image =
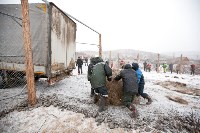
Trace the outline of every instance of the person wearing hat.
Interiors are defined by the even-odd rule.
[[[148,105],[152,103],[152,99],[150,97],[147,93],[144,93],[144,86],[145,84],[144,77],[141,70],[140,71],[138,63],[132,63],[132,67],[136,72],[137,73],[138,81],[137,80],[138,84],[138,94],[142,96],[144,98],[148,100],[148,102],[146,104]]]
[[[106,103],[108,96],[108,92],[106,86],[106,78],[107,76],[107,80],[110,81],[112,80],[112,70],[108,65],[108,64],[102,61],[104,60],[100,57],[95,57],[94,61],[95,63],[91,69],[91,71],[89,70],[91,72],[90,75],[90,81],[92,88],[94,88],[95,92],[94,90],[95,95],[94,100],[94,102],[98,94],[100,96],[99,103],[99,107],[98,111],[101,112],[106,110],[107,109],[106,107]]]
[[[122,79],[123,85],[123,102],[124,106],[125,106],[131,111],[131,115],[130,116],[134,118],[138,116],[139,115],[137,110],[135,106],[133,105],[132,101],[133,101],[135,97],[138,92],[137,75],[136,73],[132,68],[130,64],[126,64],[124,65],[124,69],[122,69],[118,75],[114,78],[116,81],[120,81],[118,80]]]

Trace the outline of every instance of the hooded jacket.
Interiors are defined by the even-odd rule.
[[[137,76],[136,72],[133,70],[130,64],[126,64],[124,67],[124,69],[120,71],[119,75],[117,75],[114,79],[118,81],[118,80],[122,79],[123,83],[123,91],[124,93],[128,93],[133,94],[138,93],[138,89]]]
[[[112,69],[105,63],[103,61],[100,57],[96,57],[95,62],[97,64],[93,65],[93,67],[91,69],[90,80],[92,88],[97,88],[102,87],[106,85],[106,77],[109,78],[113,77],[112,76]]]
[[[145,84],[144,77],[141,70],[140,71],[138,63],[132,63],[132,68],[136,71],[138,78],[138,84],[140,85],[144,85]]]

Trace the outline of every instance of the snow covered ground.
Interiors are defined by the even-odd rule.
[[[24,89],[21,95],[17,95],[22,91],[23,86],[14,88],[2,89],[0,91],[0,132],[5,133],[14,133],[18,132],[22,133],[49,132],[84,133],[105,133],[110,132],[114,133],[125,132],[150,132],[154,133],[163,132],[191,132],[193,128],[197,132],[199,131],[191,124],[184,125],[188,122],[184,122],[180,121],[191,117],[192,113],[196,119],[200,118],[200,97],[199,93],[200,87],[200,75],[193,76],[185,74],[178,75],[174,73],[173,74],[169,73],[143,72],[146,83],[144,92],[148,93],[152,98],[154,102],[150,105],[146,105],[146,100],[142,98],[139,98],[141,103],[136,105],[140,115],[137,119],[130,118],[128,109],[122,106],[109,106],[107,111],[100,113],[97,112],[98,106],[93,104],[93,100],[90,96],[90,84],[87,80],[87,66],[83,66],[83,74],[78,76],[76,68],[73,72],[73,75],[59,82],[52,86],[48,86],[44,79],[42,79],[36,83],[38,103],[35,107],[32,107],[27,104],[27,95]],[[174,89],[175,88],[182,88],[190,90],[190,89],[195,91],[195,93],[187,94],[181,92]],[[177,83],[182,83],[187,85],[185,86],[173,86]],[[170,83],[167,87],[165,84],[166,82]],[[186,101],[183,104],[180,99]],[[9,98],[14,95],[16,97]],[[180,98],[177,102],[177,98]]]

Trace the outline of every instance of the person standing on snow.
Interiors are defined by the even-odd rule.
[[[88,66],[88,57],[85,57],[85,66]]]
[[[100,57],[95,57],[95,61],[96,63],[93,67],[91,71],[91,78],[90,80],[92,88],[96,89],[95,90],[95,94],[100,95],[99,103],[99,107],[98,111],[101,112],[106,110],[106,108],[105,108],[108,95],[108,92],[106,86],[106,78],[107,76],[107,80],[110,81],[112,80],[112,69],[105,63],[104,63],[102,58]]]
[[[194,75],[195,73],[195,65],[193,63],[191,66],[191,75]]]
[[[79,56],[76,62],[76,66],[78,66],[78,74],[82,73],[81,74],[83,73],[82,70],[83,61]]]
[[[145,83],[143,74],[141,70],[140,71],[138,63],[132,63],[132,68],[136,71],[138,79],[137,81],[138,83],[138,90],[139,96],[140,94],[143,98],[148,100],[148,102],[146,104],[148,105],[152,103],[152,99],[150,97],[147,93],[144,93],[144,87]]]
[[[176,70],[177,74],[180,74],[181,65],[179,64],[176,65]]]
[[[148,71],[146,70],[147,64],[146,60],[143,64],[144,66],[144,71]]]
[[[167,65],[166,61],[164,64],[163,62],[163,67],[162,65],[164,72],[165,73],[166,73]]]
[[[171,63],[170,62],[169,67],[171,73],[172,75],[173,69],[173,64]]]
[[[123,82],[123,104],[132,112],[131,117],[135,117],[139,114],[138,113],[135,106],[133,105],[132,101],[133,101],[135,97],[138,92],[137,75],[136,73],[132,68],[130,64],[125,64],[124,69],[120,71],[120,72],[114,79],[114,80],[119,81],[121,78]]]

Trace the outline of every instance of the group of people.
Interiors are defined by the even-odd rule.
[[[146,61],[143,63],[144,67],[144,71],[145,71],[148,72],[146,71],[150,72],[151,70],[151,64],[146,62]]]
[[[164,62],[161,67],[163,68],[163,72],[166,73],[167,71],[167,69],[169,69],[171,73],[172,73],[174,69],[173,70],[173,65],[171,62],[169,65],[165,62]],[[151,64],[146,62],[146,61],[143,63],[144,67],[144,71],[149,71],[150,73],[151,69]],[[181,71],[181,65],[179,64],[177,64],[175,68],[176,73],[179,74]],[[195,73],[195,65],[193,64],[190,65],[191,69],[190,67],[191,73],[191,75],[194,75]],[[157,72],[159,68],[156,63],[156,70]]]
[[[140,95],[144,98],[148,99],[148,100],[147,104],[151,104],[152,100],[149,95],[143,92],[144,90],[144,86],[145,82],[144,81],[144,77],[141,70],[139,69],[139,65],[136,63],[132,63],[132,67],[130,64],[125,64],[123,68],[117,76],[112,79],[112,70],[109,66],[107,62],[106,64],[101,57],[95,57],[90,59],[90,63],[88,67],[88,73],[87,77],[91,84],[91,96],[98,95],[100,96],[99,103],[99,107],[98,111],[101,112],[106,110],[106,103],[108,96],[108,92],[106,86],[106,78],[109,82],[111,81],[114,83],[122,79],[123,83],[123,104],[132,112],[130,116],[135,117],[139,114],[138,113],[135,106],[134,105],[133,101],[136,96],[136,95]]]

